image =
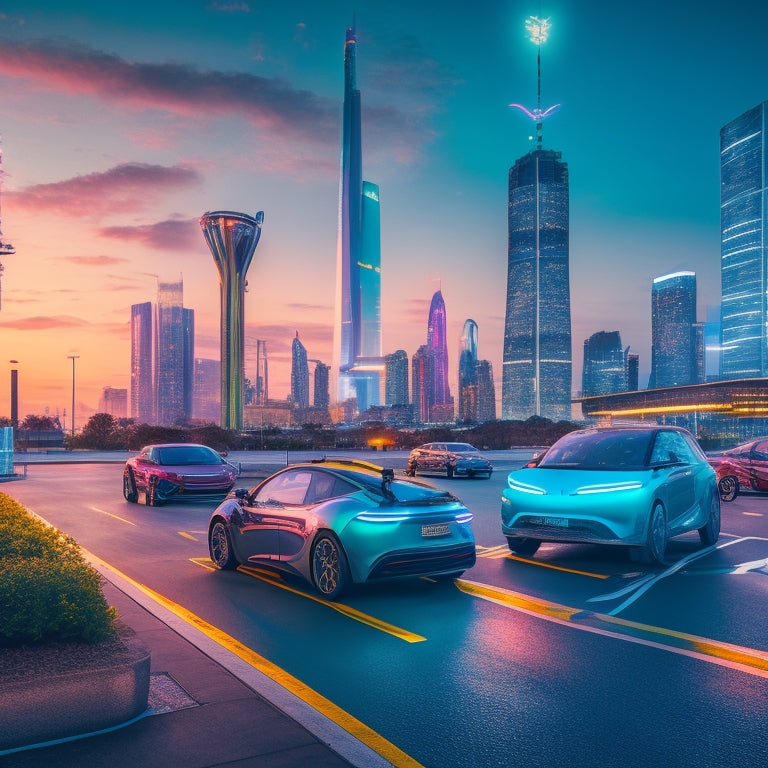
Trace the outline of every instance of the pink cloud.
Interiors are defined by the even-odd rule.
[[[118,209],[123,212],[143,210],[151,205],[161,191],[187,188],[199,183],[200,177],[196,171],[182,166],[163,166],[138,163],[125,163],[103,172],[97,172],[57,182],[33,185],[21,190],[5,194],[18,206],[38,211],[57,211],[70,216],[97,217],[113,213]]]
[[[21,318],[7,322],[0,322],[0,327],[24,331],[32,331],[49,330],[67,328],[78,328],[87,327],[91,324],[81,318],[65,315],[60,315],[56,316],[36,316],[25,318]]]
[[[98,233],[104,237],[135,242],[154,248],[166,250],[188,251],[205,246],[198,219],[171,219],[147,225],[131,226],[115,226],[101,228]]]
[[[106,266],[111,266],[119,264],[128,263],[128,259],[118,257],[114,257],[106,255],[89,256],[79,255],[72,255],[74,256],[63,257],[59,260],[78,265],[91,267]]]

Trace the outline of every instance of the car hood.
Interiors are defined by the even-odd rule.
[[[653,470],[618,471],[527,468],[510,473],[508,477],[508,487],[523,492],[541,493],[542,491],[548,495],[569,495],[578,493],[594,493],[627,490],[647,484],[654,475]],[[661,478],[665,477],[668,471],[660,470],[655,475]]]

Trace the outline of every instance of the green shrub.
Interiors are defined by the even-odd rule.
[[[108,605],[101,591],[101,575],[84,560],[75,541],[31,514],[20,504],[5,494],[0,493],[0,647],[58,641],[96,643],[114,634],[115,610]]]

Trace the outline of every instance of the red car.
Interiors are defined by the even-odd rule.
[[[768,491],[768,438],[760,438],[719,454],[707,457],[709,462],[716,472],[720,496],[723,501],[733,501],[741,490]]]
[[[239,473],[237,468],[209,447],[197,444],[157,444],[147,446],[136,456],[126,462],[123,473],[123,495],[128,502],[137,503],[140,491],[144,493],[147,505],[157,506],[172,498],[185,497],[209,497],[226,495],[234,485]]]

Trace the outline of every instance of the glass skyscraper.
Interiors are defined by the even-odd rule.
[[[130,411],[131,415],[138,423],[155,424],[154,407],[153,362],[153,341],[152,302],[131,305],[131,400]]]
[[[725,380],[768,376],[768,100],[751,109],[723,127],[720,132],[721,246],[721,375]]]
[[[337,395],[340,403],[355,398],[359,412],[379,403],[380,376],[382,372],[380,306],[380,226],[378,186],[362,179],[361,99],[356,82],[356,37],[354,29],[347,29],[345,47],[339,221],[337,257],[336,320],[334,327],[334,374],[338,380]]]
[[[385,357],[385,404],[389,406],[401,406],[410,404],[408,377],[408,356],[405,350],[399,350]]]
[[[698,373],[696,342],[696,277],[694,272],[682,271],[655,278],[652,287],[652,321],[651,370],[648,388],[652,389],[686,385],[697,383]]]
[[[587,397],[628,391],[628,375],[626,358],[629,348],[623,349],[619,331],[606,332],[602,331],[594,334],[584,341],[584,352],[582,378],[582,396]]]
[[[307,353],[305,348],[299,339],[298,330],[292,344],[291,387],[291,395],[295,407],[305,409],[309,407],[309,373]]]
[[[508,263],[502,382],[502,419],[526,419],[533,415],[559,420],[571,418],[571,386],[572,368],[569,269],[569,185],[567,164],[561,161],[561,152],[538,149],[517,160],[509,173],[508,219]]]

